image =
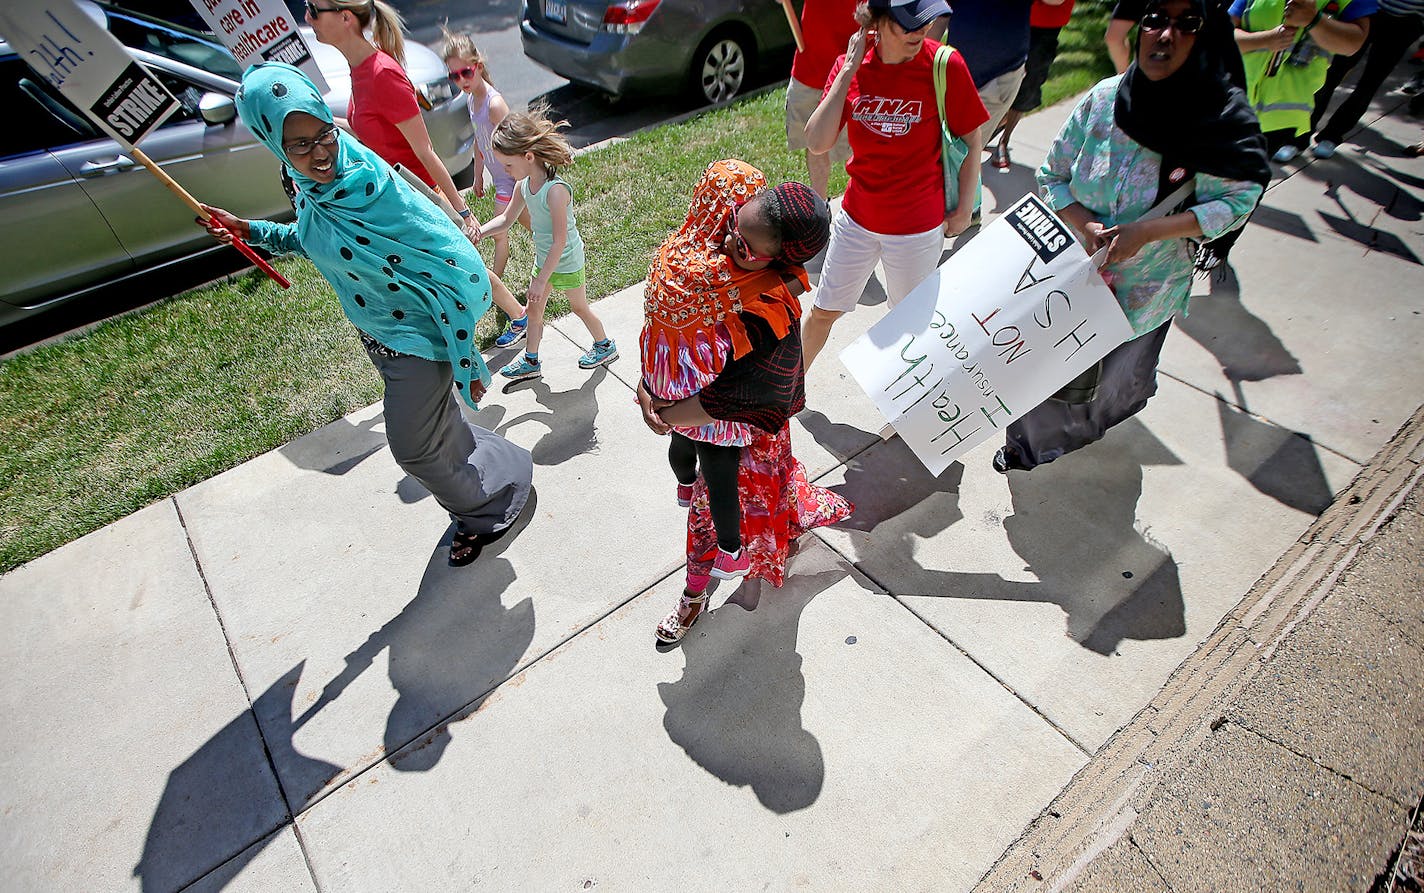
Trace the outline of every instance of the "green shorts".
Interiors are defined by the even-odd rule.
[[[570,290],[586,284],[585,267],[576,271],[567,273],[556,272],[550,276],[550,285],[552,290]],[[532,274],[536,279],[540,271],[536,269]]]

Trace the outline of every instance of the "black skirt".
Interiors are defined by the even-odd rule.
[[[1158,328],[1118,346],[1104,358],[1096,399],[1086,403],[1067,403],[1049,399],[1006,428],[1006,443],[1010,454],[1007,458],[1008,467],[1026,470],[1052,461],[1102,438],[1109,429],[1139,412],[1157,390],[1156,373],[1161,350],[1171,324],[1170,320]]]

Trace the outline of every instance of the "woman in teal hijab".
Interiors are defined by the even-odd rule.
[[[430,491],[455,521],[449,563],[458,566],[473,562],[482,547],[508,529],[522,512],[531,490],[532,458],[528,452],[489,431],[465,423],[450,387],[475,409],[491,377],[474,343],[475,323],[490,305],[490,282],[481,257],[458,227],[374,153],[337,128],[320,93],[299,69],[280,63],[262,63],[248,68],[235,100],[244,124],[285,164],[296,187],[296,224],[242,220],[217,207],[207,209],[223,224],[249,242],[274,252],[306,255],[332,286],[385,384],[384,408],[388,441],[398,465]],[[219,229],[209,229],[220,240],[231,238]]]

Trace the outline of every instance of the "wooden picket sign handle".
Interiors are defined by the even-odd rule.
[[[183,201],[204,221],[215,224],[229,233],[233,239],[230,244],[274,281],[283,289],[290,288],[290,281],[274,268],[233,232],[216,219],[189,193],[156,163],[136,147],[132,147],[129,153]]]
[[[781,4],[787,18],[798,52],[805,52],[805,47],[804,38],[797,15],[792,4],[791,0],[781,0]]]

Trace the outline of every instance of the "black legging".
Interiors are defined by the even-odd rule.
[[[1323,116],[1334,92],[1349,72],[1364,57],[1365,65],[1357,85],[1317,135],[1317,139],[1340,143],[1356,125],[1367,110],[1372,99],[1394,68],[1424,31],[1424,19],[1417,15],[1397,16],[1382,11],[1372,15],[1370,30],[1363,48],[1353,55],[1336,55],[1331,63],[1325,83],[1316,96],[1312,124],[1312,130]]]
[[[720,446],[693,440],[675,431],[671,435],[668,454],[669,462],[679,483],[688,486],[695,482],[699,464],[707,486],[710,512],[720,549],[734,554],[741,548],[740,525],[740,500],[738,490],[738,478],[740,463],[740,446]]]

